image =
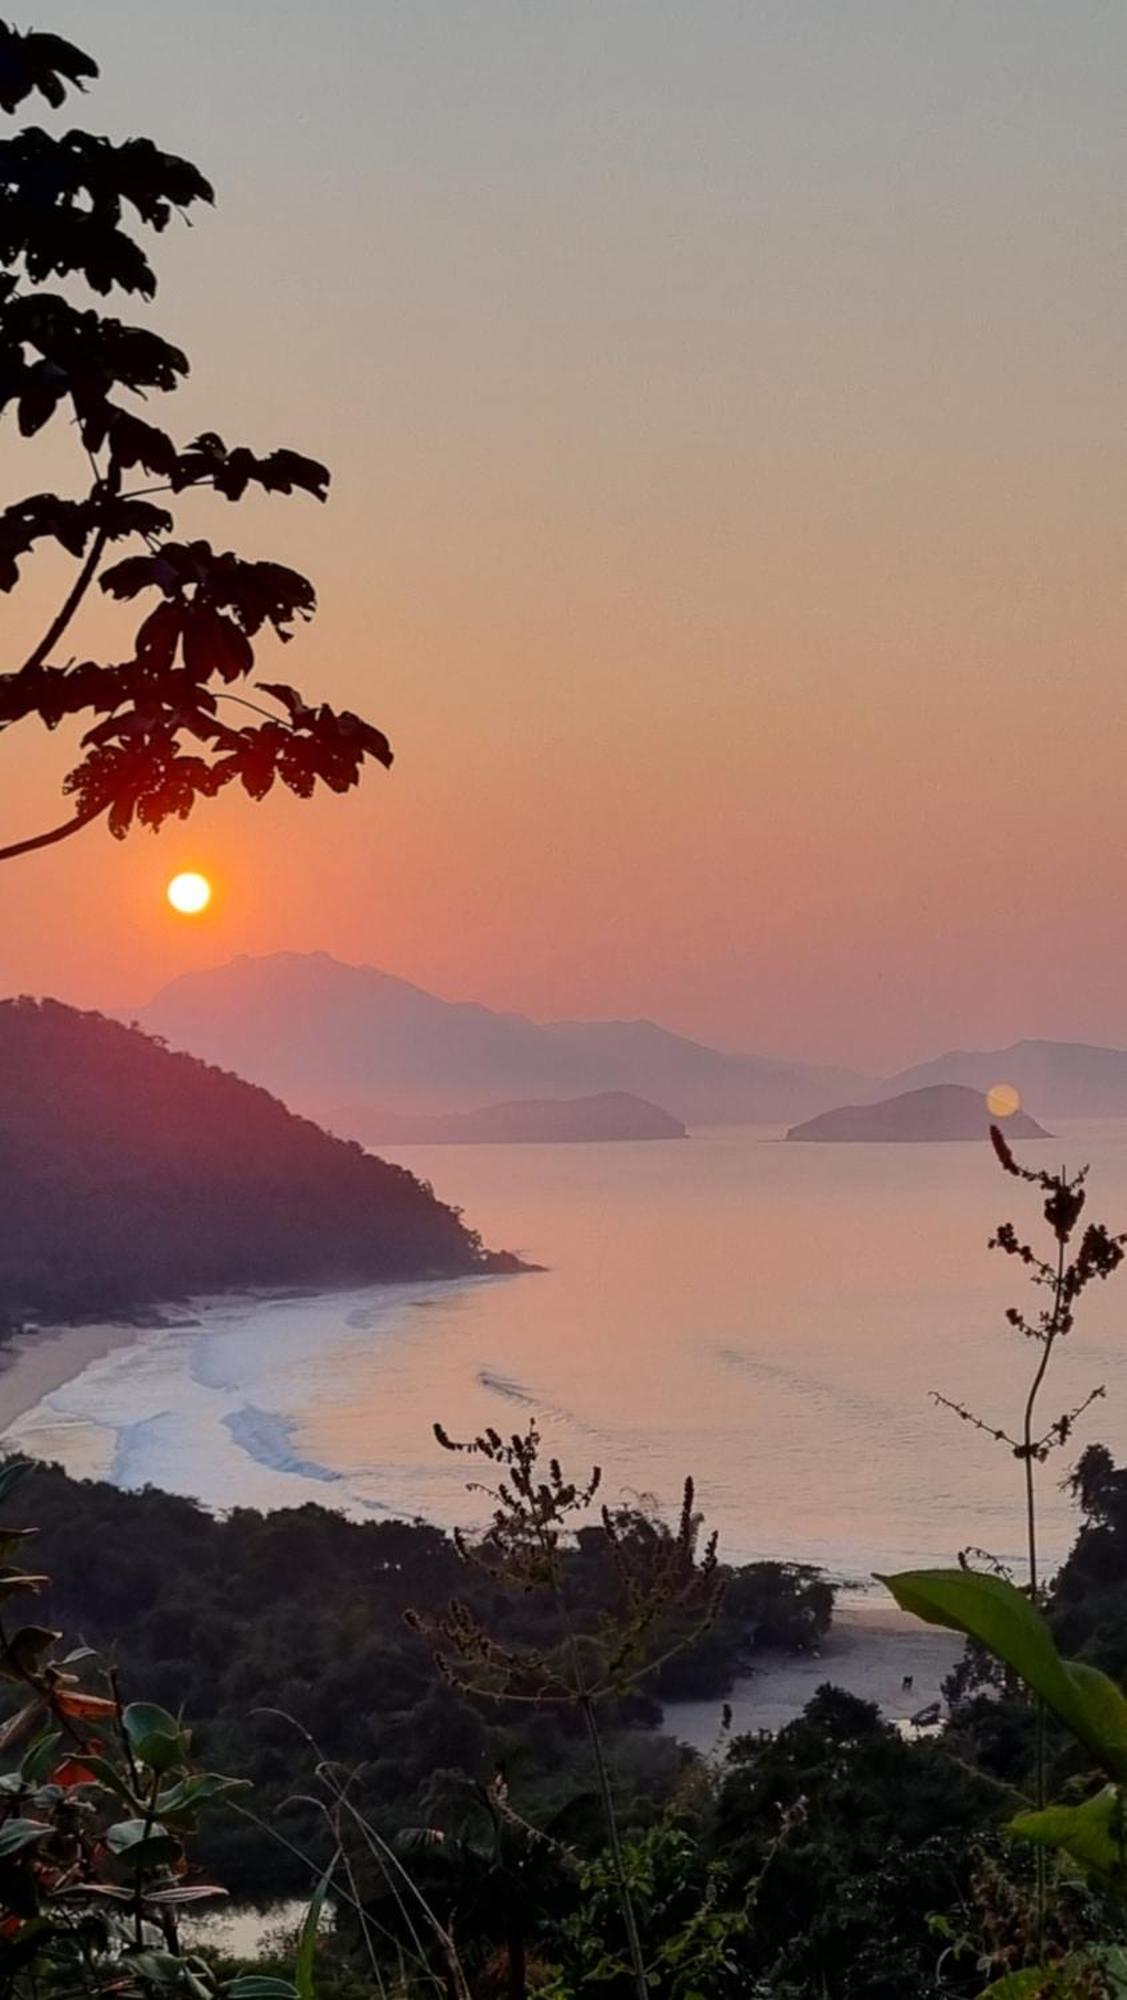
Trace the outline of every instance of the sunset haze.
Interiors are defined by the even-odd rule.
[[[219,205],[158,240],[156,325],[188,349],[194,373],[159,420],[312,452],[333,467],[330,503],[192,501],[189,525],[309,570],[321,608],[290,649],[264,649],[266,672],[369,715],[390,733],[398,761],[349,800],[224,797],[179,825],[117,845],[101,829],[5,871],[1,984],[89,1005],[138,1006],[170,978],[244,952],[328,950],[459,997],[548,1017],[645,1015],[726,1048],[892,1069],[955,1045],[999,1046],[1029,1034],[1125,1043],[1122,520],[1124,497],[1123,73],[1127,15],[1103,5],[673,4],[635,0],[587,9],[537,0],[223,5],[109,0],[97,10],[95,129],[150,132],[202,163]],[[24,737],[5,789],[5,838],[53,823],[73,743],[41,732]],[[44,562],[5,610],[16,641],[35,636],[66,572]],[[9,491],[83,476],[55,432],[9,467]],[[183,870],[211,879],[215,903],[191,925],[167,908],[165,884]],[[81,40],[93,33],[89,7],[56,0],[49,25]],[[79,656],[120,624],[100,605],[69,641]]]

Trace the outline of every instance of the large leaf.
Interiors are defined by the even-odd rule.
[[[252,1974],[237,1977],[226,1986],[227,2000],[297,2000],[296,1989],[291,1982],[272,1976]]]
[[[51,1824],[24,1818],[13,1818],[0,1825],[0,1859],[6,1859],[43,1839],[53,1831]]]
[[[135,1813],[142,1809],[124,1775],[110,1760],[99,1754],[83,1751],[82,1761],[92,1775],[94,1781],[117,1797]]]
[[[1057,1804],[1042,1810],[1022,1813],[1011,1822],[1008,1830],[1015,1835],[1066,1854],[1086,1872],[1122,1893],[1127,1889],[1127,1848],[1125,1844],[1125,1799],[1118,1787],[1108,1786],[1094,1797],[1077,1806]]]
[[[180,1842],[162,1825],[138,1818],[112,1825],[106,1833],[106,1845],[116,1859],[132,1867],[141,1869],[162,1868],[177,1860],[182,1852]]]
[[[1127,1700],[1116,1684],[1096,1669],[1061,1659],[1043,1616],[1026,1595],[1000,1577],[957,1569],[909,1572],[880,1577],[901,1607],[928,1622],[965,1633],[1010,1667],[1117,1779],[1127,1780]]]
[[[211,1773],[200,1773],[188,1777],[160,1794],[157,1801],[157,1810],[161,1818],[170,1824],[179,1825],[185,1821],[192,1823],[199,1810],[206,1805],[213,1803],[235,1791],[247,1789],[250,1781],[225,1777]]]
[[[1050,1996],[1059,1985],[1056,1974],[1051,1967],[1043,1966],[1039,1968],[1027,1968],[1005,1976],[980,1994],[977,2000],[1037,2000],[1037,1996]]]
[[[134,1755],[154,1771],[163,1772],[182,1762],[187,1750],[187,1738],[174,1717],[161,1707],[146,1703],[131,1703],[124,1711],[122,1719],[124,1728]]]
[[[1127,2000],[1127,1955],[1117,1946],[1096,1945],[1072,1954],[1059,1965],[1028,1968],[1006,1975],[977,1996],[977,2000],[1053,2000],[1053,1995],[1065,2000],[1068,1996],[1098,1990],[1108,2000]],[[1101,1983],[1096,1990],[1090,1984],[1092,1973],[1098,1973]]]

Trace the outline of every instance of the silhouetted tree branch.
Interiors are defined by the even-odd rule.
[[[1,861],[54,844],[102,818],[117,839],[138,823],[155,829],[236,781],[257,801],[278,781],[303,799],[322,785],[341,793],[358,783],[365,762],[392,763],[387,738],[358,715],[309,702],[287,683],[254,683],[275,704],[257,723],[231,726],[215,714],[220,688],[252,679],[258,643],[268,628],[284,643],[317,608],[313,585],[297,571],[215,549],[209,541],[176,542],[173,504],[187,490],[204,488],[234,504],[250,489],[326,500],[330,475],[322,464],[287,447],[260,454],[205,431],[183,446],[133,407],[177,388],[189,371],[186,355],[155,332],[73,304],[49,282],[79,278],[95,293],[156,294],[156,279],[137,231],[162,229],[214,193],[195,166],[140,138],[118,143],[74,129],[59,137],[31,125],[0,143],[0,413],[12,412],[20,436],[30,440],[55,418],[74,427],[95,477],[81,499],[39,491],[0,512],[0,592],[16,588],[25,559],[52,543],[80,562],[78,572],[43,636],[19,670],[0,675],[0,732],[35,717],[51,730],[66,718],[90,716],[78,761],[62,785],[76,807],[73,818],[43,834],[0,848]],[[56,108],[98,71],[90,57],[58,37],[18,31],[0,22],[0,110],[11,113],[36,91]],[[52,663],[51,656],[94,585],[121,602],[146,601],[130,654],[125,660]],[[111,543],[143,548],[103,568]]]

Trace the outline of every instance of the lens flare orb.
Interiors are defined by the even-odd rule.
[[[180,914],[192,916],[201,914],[211,901],[212,889],[207,877],[197,872],[190,871],[180,873],[170,880],[166,890],[167,899],[172,908]]]
[[[1005,1119],[1014,1115],[1021,1108],[1021,1097],[1016,1087],[1007,1083],[996,1083],[986,1092],[986,1105],[991,1117],[998,1119]]]

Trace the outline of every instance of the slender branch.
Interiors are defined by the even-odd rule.
[[[278,724],[295,734],[292,723],[283,715],[276,711],[268,709],[244,697],[220,690],[215,690],[215,699],[235,704],[261,716],[268,721]]]
[[[1023,1416],[1023,1439],[1022,1450],[1025,1478],[1029,1579],[1031,1600],[1036,1604],[1039,1596],[1038,1557],[1036,1526],[1033,1428],[1037,1398],[1046,1374],[1054,1344],[1060,1330],[1063,1316],[1066,1244],[1062,1239],[1059,1247],[1052,1313],[1044,1339],[1040,1361],[1029,1390]]]
[[[22,855],[40,850],[63,841],[100,818],[109,809],[105,803],[78,813],[71,819],[43,834],[0,848],[0,862],[17,858]]]
[[[1046,1331],[1040,1361],[1029,1389],[1023,1417],[1023,1466],[1025,1482],[1030,1598],[1034,1606],[1038,1606],[1039,1592],[1033,1429],[1037,1398],[1045,1377],[1054,1344],[1061,1327],[1064,1307],[1066,1244],[1063,1235],[1059,1243],[1051,1317]],[[1036,1706],[1035,1733],[1035,1793],[1037,1810],[1044,1810],[1046,1794],[1046,1712],[1044,1700],[1039,1697]],[[1039,1845],[1036,1852],[1036,1911],[1038,1955],[1043,1955],[1047,1894],[1047,1858],[1044,1848]]]
[[[71,622],[94,577],[109,539],[107,529],[101,526],[95,533],[93,541],[76,579],[61,608],[42,639],[24,663],[23,672],[42,665]]]

